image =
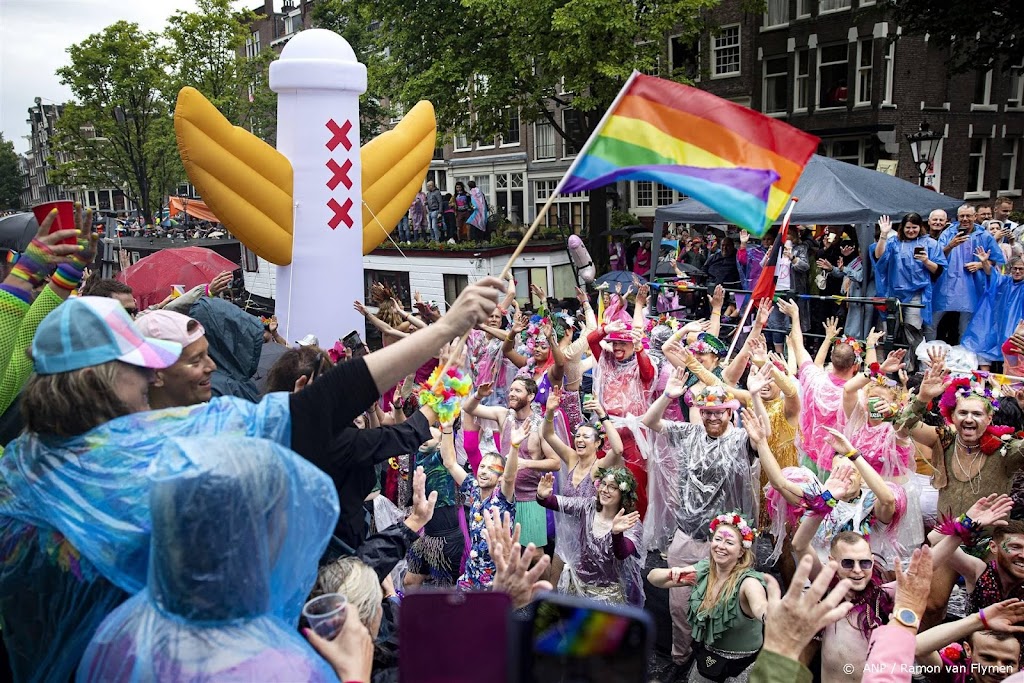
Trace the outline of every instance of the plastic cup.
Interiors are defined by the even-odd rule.
[[[53,209],[57,209],[58,213],[54,223],[52,224],[50,232],[67,229],[74,229],[74,202],[70,201],[56,201],[38,205],[33,208],[33,213],[40,226]],[[67,244],[77,244],[76,237],[71,237],[63,242]]]
[[[337,593],[328,593],[310,600],[304,605],[302,613],[313,630],[322,637],[328,640],[333,640],[340,632],[344,625],[347,611],[347,599],[344,595]]]

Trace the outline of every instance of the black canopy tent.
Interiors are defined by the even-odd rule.
[[[880,215],[891,215],[894,220],[910,212],[917,212],[926,218],[932,210],[941,209],[952,212],[964,202],[883,173],[815,154],[808,163],[792,195],[798,198],[792,217],[792,224],[836,225],[847,224],[874,224]],[[657,209],[655,214],[656,222],[674,222],[712,224],[729,222],[693,198],[681,202]],[[776,222],[781,224],[781,214]]]
[[[864,277],[871,277],[871,260],[867,253],[868,246],[874,241],[874,225],[881,215],[890,215],[895,222],[909,212],[918,212],[925,220],[931,211],[941,209],[954,216],[956,210],[964,201],[941,194],[887,174],[816,154],[808,162],[792,194],[797,200],[791,219],[792,225],[855,225],[860,251],[865,267]],[[654,231],[655,254],[660,245],[666,222],[706,224],[729,223],[717,213],[694,199],[687,200],[656,209]],[[781,225],[784,211],[775,222]],[[652,311],[656,304],[652,296]]]

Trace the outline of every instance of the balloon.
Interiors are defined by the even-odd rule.
[[[576,234],[569,236],[568,243],[568,248],[572,262],[576,268],[582,281],[588,284],[592,283],[596,276],[596,270],[591,257],[581,238]]]

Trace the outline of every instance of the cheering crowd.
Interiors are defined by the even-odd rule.
[[[725,291],[712,292],[708,319],[650,318],[650,288],[558,301],[535,289],[536,309],[517,303],[514,285],[489,276],[467,287],[444,313],[422,302],[409,312],[384,285],[373,288],[375,308],[354,304],[383,335],[384,347],[366,355],[308,344],[283,350],[265,377],[253,379],[260,356],[275,345],[273,331],[206,288],[187,309],[136,311],[130,292],[104,281],[81,283],[97,247],[88,216],[76,211],[77,231],[49,232],[52,215],[0,283],[0,412],[20,404],[21,428],[0,457],[0,625],[14,680],[396,680],[402,652],[397,625],[403,596],[424,588],[507,592],[518,609],[546,588],[603,604],[643,606],[667,589],[674,666],[665,681],[909,681],[912,675],[989,683],[1014,675],[1020,667],[1024,576],[1024,391],[1008,376],[954,372],[943,347],[932,347],[917,372],[908,372],[904,349],[882,353],[880,330],[854,340],[831,319],[815,356],[806,348],[800,306],[790,298],[761,299],[731,358],[722,319]],[[333,592],[348,597],[348,619],[333,640],[296,627],[307,599]],[[882,226],[879,266],[902,284],[899,264],[940,262],[931,242],[920,256],[906,217],[894,237]],[[1018,259],[1004,277],[979,254],[983,264],[969,273],[979,301],[1024,278]],[[991,340],[1008,369],[1024,351],[1024,327],[1015,319]],[[789,334],[764,335],[767,324],[785,318]],[[894,284],[899,296],[925,301],[923,293]],[[503,671],[483,671],[474,680],[504,680]]]

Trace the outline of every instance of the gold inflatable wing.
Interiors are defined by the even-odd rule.
[[[291,264],[293,224],[293,177],[291,164],[284,155],[244,129],[234,126],[194,88],[186,87],[180,91],[175,112],[175,127],[179,151],[188,177],[211,210],[243,244],[263,258],[278,265]],[[393,130],[384,133],[361,148],[363,203],[363,254],[368,253],[381,244],[407,210],[421,186],[433,155],[436,127],[432,104],[424,101],[417,104]]]

